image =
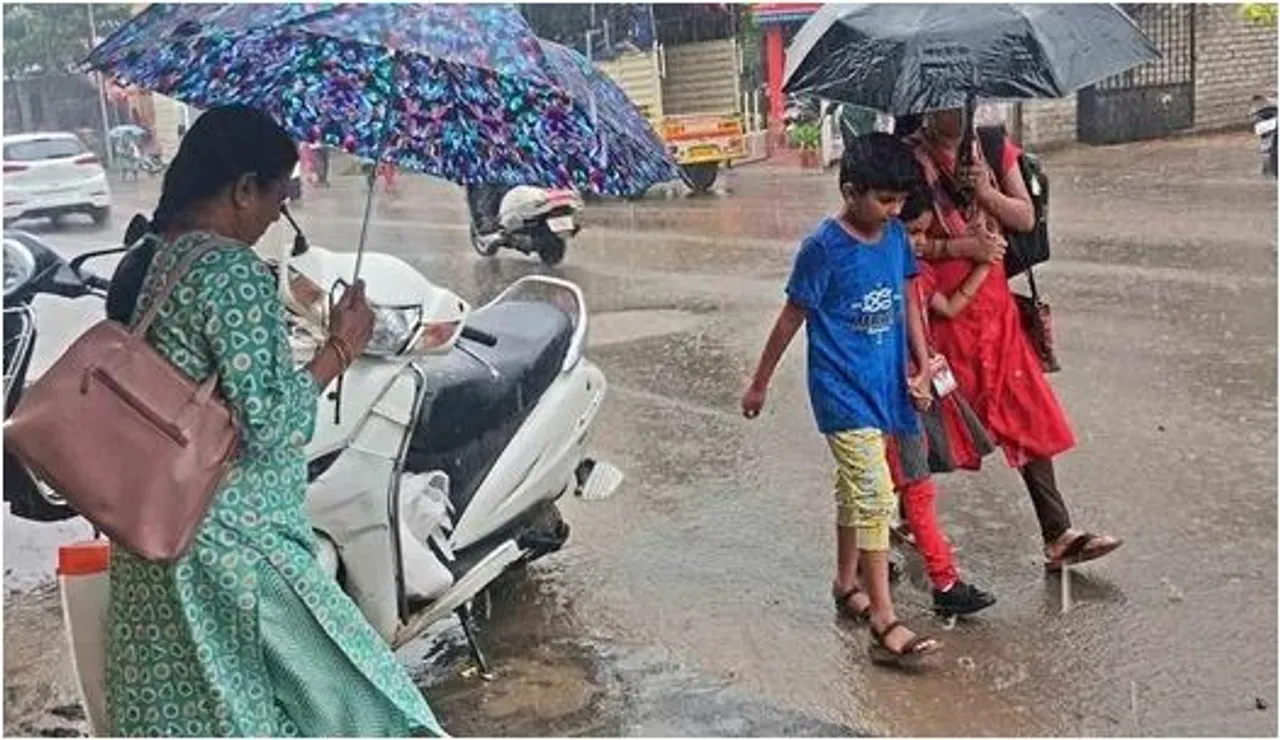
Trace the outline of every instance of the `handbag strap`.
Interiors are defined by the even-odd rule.
[[[143,336],[179,282],[201,257],[219,245],[216,239],[206,237],[203,242],[192,249],[166,277],[161,289],[153,299],[148,307],[132,329],[132,333],[136,336]]]
[[[1039,303],[1039,296],[1034,276],[1033,268],[1028,265],[1026,272],[1032,300],[1036,303]]]

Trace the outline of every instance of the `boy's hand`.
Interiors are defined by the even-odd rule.
[[[742,411],[745,418],[750,419],[756,418],[759,414],[765,402],[767,393],[767,389],[757,388],[752,384],[748,384],[741,400]]]
[[[918,411],[927,411],[932,402],[932,394],[930,386],[931,379],[929,371],[925,371],[913,376],[909,376],[908,381],[909,394],[910,394],[913,404]]]

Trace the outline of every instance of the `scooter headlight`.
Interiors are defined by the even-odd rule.
[[[461,321],[441,321],[429,322],[423,320],[423,307],[414,305],[390,307],[370,304],[375,316],[375,325],[369,342],[365,350],[365,354],[382,357],[393,356],[409,353],[431,353],[450,347],[461,328]]]
[[[374,328],[364,353],[374,356],[392,356],[400,354],[408,348],[422,324],[422,307],[417,305],[388,307],[370,304],[375,316]]]
[[[452,346],[461,330],[461,319],[426,320],[427,311],[422,304],[382,305],[370,301],[370,307],[374,314],[374,324],[370,339],[364,350],[366,356],[389,357],[407,354],[447,351]],[[294,314],[304,319],[314,337],[323,338],[327,321],[329,296],[309,278],[291,269],[286,303]],[[341,288],[331,298],[336,301],[341,297]]]

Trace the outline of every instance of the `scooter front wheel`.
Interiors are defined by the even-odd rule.
[[[470,227],[470,241],[473,248],[480,256],[487,257],[491,257],[495,255],[499,248],[499,240],[495,238],[487,240],[482,238],[476,229],[474,223]]]
[[[560,550],[568,540],[571,530],[570,526],[564,519],[557,505],[553,501],[542,505],[534,514],[518,537],[518,542],[528,554],[521,562],[527,564]]]

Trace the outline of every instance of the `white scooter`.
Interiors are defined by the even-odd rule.
[[[502,186],[475,185],[467,187],[467,200],[471,218],[470,239],[475,252],[485,257],[492,257],[503,247],[514,249],[525,254],[537,254],[547,265],[556,265],[564,259],[569,241],[581,228],[578,214],[584,207],[583,200],[576,191],[564,189],[545,189],[529,186],[506,188]]]
[[[438,620],[458,616],[478,667],[487,676],[490,670],[473,628],[470,603],[506,570],[560,549],[569,533],[555,502],[568,492],[592,501],[610,497],[624,477],[614,465],[588,457],[586,442],[608,386],[602,371],[584,357],[588,319],[582,292],[574,283],[542,276],[525,277],[479,310],[391,255],[365,252],[361,274],[378,319],[370,346],[337,383],[321,395],[313,438],[307,449],[311,477],[306,499],[316,534],[317,556],[388,644],[399,648]],[[103,640],[108,602],[104,558],[84,558],[82,544],[63,549],[75,567],[60,567],[66,625],[86,710],[96,732],[105,732]],[[354,255],[303,246],[291,255],[286,249],[274,262],[291,319],[292,342],[299,361],[309,357],[322,337],[326,312],[354,267]],[[5,295],[47,292],[38,281],[74,277],[84,283],[83,295],[101,295],[106,282],[83,269],[85,260],[122,249],[81,255],[66,269],[42,266],[65,262],[33,239],[5,239],[6,263],[34,266],[28,271],[5,271]],[[42,486],[38,488],[52,507],[65,504]],[[6,370],[24,366],[21,357],[7,356]],[[6,395],[21,391],[22,379],[12,389],[6,376]],[[34,341],[24,341],[20,353],[29,353]]]
[[[584,356],[588,319],[582,291],[571,282],[543,276],[524,277],[478,311],[391,255],[366,252],[361,273],[379,320],[369,347],[337,386],[322,396],[314,434],[308,449],[312,476],[307,500],[320,545],[320,556],[383,637],[397,647],[440,619],[458,611],[478,665],[487,672],[487,665],[471,630],[465,607],[485,587],[510,567],[560,549],[569,533],[554,502],[569,491],[594,501],[612,496],[623,479],[620,470],[587,456],[586,442],[608,386],[603,373]],[[294,343],[301,357],[309,357],[323,337],[322,309],[337,296],[319,289],[352,274],[355,255],[311,248],[290,260],[281,292],[296,318]]]

